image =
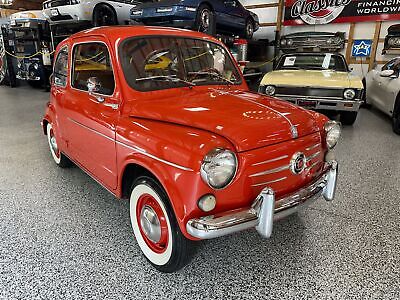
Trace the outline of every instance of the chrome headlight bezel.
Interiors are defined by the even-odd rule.
[[[324,126],[325,134],[325,141],[327,146],[329,150],[334,149],[337,144],[340,138],[341,134],[341,123],[331,120],[327,122],[326,122]]]
[[[266,85],[264,89],[264,93],[269,96],[274,96],[276,92],[276,90],[275,86],[271,85]]]
[[[353,89],[345,89],[343,93],[343,95],[344,99],[349,100],[354,100],[356,96],[356,91]]]
[[[201,177],[205,183],[213,189],[218,190],[226,188],[234,179],[236,175],[238,167],[238,161],[237,157],[235,153],[227,149],[219,148],[215,148],[208,153],[204,158],[201,164],[200,171]],[[232,168],[225,173],[225,178],[218,180],[211,172],[211,168]],[[230,165],[225,160],[228,158],[225,156],[229,156],[229,159],[234,163]]]

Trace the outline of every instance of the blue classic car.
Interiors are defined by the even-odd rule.
[[[133,23],[141,23],[147,25],[157,25],[170,26],[193,29],[199,31],[213,34],[215,31],[233,33],[245,38],[251,39],[254,33],[259,27],[259,20],[257,15],[245,9],[239,1],[235,0],[215,0],[211,1],[199,0],[165,0],[153,1],[149,0],[147,1],[138,1],[136,7],[132,8],[130,17]]]

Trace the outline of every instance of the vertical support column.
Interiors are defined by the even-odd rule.
[[[285,2],[284,0],[279,0],[278,5],[277,19],[276,26],[275,37],[275,41],[277,44],[275,45],[274,54],[274,58],[276,58],[279,54],[279,43],[281,35],[282,24],[283,14]],[[273,65],[275,66],[276,59],[275,61],[274,59]]]
[[[382,21],[377,21],[375,24],[375,30],[373,42],[372,47],[371,55],[369,63],[369,67],[368,71],[372,70],[376,61],[376,57],[377,49],[379,42],[380,33],[382,25]]]
[[[348,39],[346,51],[346,60],[348,64],[351,64],[351,55],[354,38],[354,35],[355,23],[351,23],[350,26]]]

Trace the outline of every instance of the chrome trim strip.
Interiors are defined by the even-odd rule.
[[[282,94],[278,94],[274,95],[277,97],[294,98],[298,99],[315,100],[322,100],[320,99],[327,100],[341,100],[348,101],[342,98],[344,97],[338,97],[320,96],[308,96],[300,95]]]
[[[318,143],[314,145],[306,148],[305,150],[308,151],[312,150],[316,148],[322,144]]]
[[[155,156],[136,146],[131,146],[126,144],[119,141],[116,141],[116,143],[129,149],[133,150],[151,158],[158,161],[166,164],[173,167],[186,171],[193,171],[192,169],[164,160]]]
[[[252,166],[257,166],[262,164],[266,164],[272,162],[278,161],[283,159],[288,158],[288,155],[283,155],[285,156],[282,156],[272,159],[256,163],[252,164]]]
[[[310,170],[314,168],[314,167],[320,163],[320,161],[317,161],[315,162],[306,168],[306,170]]]
[[[296,126],[291,122],[289,118],[288,118],[282,113],[268,106],[263,104],[256,101],[250,100],[251,99],[246,99],[244,100],[255,104],[260,106],[271,110],[279,115],[285,119],[289,124],[291,128],[294,127],[298,128]]]
[[[322,151],[317,151],[317,152],[307,157],[307,162],[308,162],[317,157],[321,152]]]
[[[115,139],[108,136],[100,132],[77,121],[69,117],[67,117],[67,119],[75,124],[76,124],[92,132],[109,140],[115,142]]]
[[[257,184],[252,185],[252,187],[262,186],[263,185],[267,185],[273,183],[279,182],[287,179],[287,177],[283,177],[275,180],[270,181]]]
[[[253,174],[249,175],[249,177],[256,177],[271,174],[280,172],[285,170],[289,170],[290,166],[291,165],[285,165],[283,166],[269,170]]]
[[[76,124],[96,134],[114,142],[125,147],[140,153],[153,159],[171,166],[185,171],[193,171],[192,169],[164,160],[155,156],[136,146],[130,146],[126,144],[109,137],[83,124],[68,117],[67,119]]]

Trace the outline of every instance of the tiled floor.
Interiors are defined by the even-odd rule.
[[[7,299],[220,299],[400,299],[400,137],[392,133],[389,118],[376,111],[363,109],[354,127],[345,127],[342,140],[336,152],[340,165],[340,175],[337,199],[331,203],[320,201],[304,211],[276,224],[272,238],[264,241],[255,232],[250,231],[214,240],[199,243],[192,262],[180,272],[168,275],[157,273],[143,258],[131,232],[127,202],[117,200],[78,168],[64,169],[57,168],[52,160],[39,124],[48,96],[45,92],[25,87],[14,89],[0,86],[0,299]]]

